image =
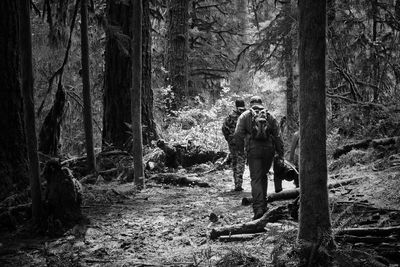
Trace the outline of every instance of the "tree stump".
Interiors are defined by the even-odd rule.
[[[72,175],[71,171],[65,167],[61,167],[61,163],[55,159],[51,159],[46,164],[43,173],[43,177],[47,183],[45,198],[48,216],[49,220],[59,221],[62,226],[70,226],[82,219],[81,207],[83,187]]]

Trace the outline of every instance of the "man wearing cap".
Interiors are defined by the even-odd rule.
[[[242,191],[243,175],[245,167],[245,156],[242,149],[241,154],[233,145],[233,139],[237,121],[239,117],[245,110],[245,104],[243,100],[236,100],[235,103],[236,108],[226,117],[223,123],[222,130],[223,134],[225,138],[228,143],[230,154],[233,171],[234,183],[235,184],[234,191]]]
[[[268,182],[267,175],[270,168],[276,152],[279,159],[283,161],[283,143],[278,124],[275,118],[266,111],[259,96],[253,96],[250,101],[251,108],[240,115],[236,127],[234,137],[234,145],[236,149],[242,153],[246,136],[249,136],[249,142],[247,146],[247,151],[251,182],[251,186],[252,190],[254,219],[260,219],[267,210],[266,195]]]

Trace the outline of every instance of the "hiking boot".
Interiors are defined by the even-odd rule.
[[[253,218],[253,220],[256,220],[260,218],[266,213],[267,213],[269,209],[270,208],[266,207],[262,210],[258,210],[260,211],[255,212],[255,214]]]

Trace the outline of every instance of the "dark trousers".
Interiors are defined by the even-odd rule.
[[[259,214],[265,212],[267,208],[266,201],[266,195],[268,183],[268,179],[267,174],[272,164],[274,153],[274,149],[266,148],[257,148],[255,153],[249,152],[249,156],[248,160],[251,180],[251,185],[253,201],[253,208],[254,214]]]

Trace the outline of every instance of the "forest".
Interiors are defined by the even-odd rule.
[[[0,178],[0,266],[346,266],[400,266],[400,70],[400,0],[129,0],[0,0]]]

